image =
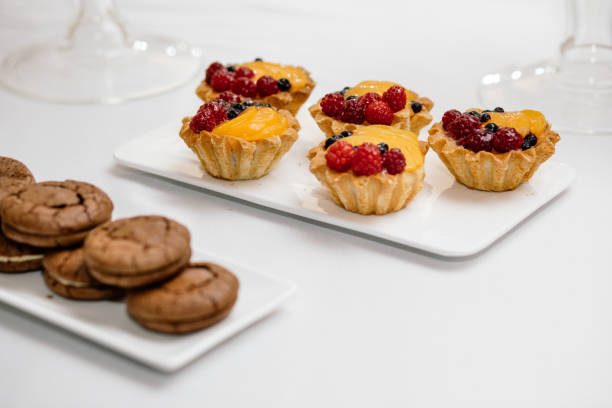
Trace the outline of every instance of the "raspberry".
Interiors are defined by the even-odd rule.
[[[402,173],[406,167],[406,163],[405,158],[403,154],[400,149],[396,148],[391,148],[383,157],[383,165],[389,174],[393,175]]]
[[[234,93],[230,91],[225,91],[220,94],[219,95],[217,99],[218,99],[232,103],[232,104],[241,102],[241,98],[237,95]]]
[[[447,130],[453,138],[458,140],[464,138],[468,136],[480,128],[480,121],[475,117],[471,115],[467,114],[463,114],[453,121],[447,126]]]
[[[516,129],[508,127],[500,127],[498,131],[494,134],[493,141],[492,145],[495,150],[501,153],[507,152],[513,150],[521,149],[523,142],[523,138]]]
[[[213,128],[217,125],[223,122],[227,119],[227,111],[224,101],[213,101],[203,104],[198,110],[196,116],[201,114],[205,116],[207,120],[207,124],[212,126]],[[208,129],[205,130],[212,130],[212,128]],[[209,121],[212,123],[208,123]]]
[[[257,88],[254,82],[249,79],[245,77],[235,79],[232,85],[232,91],[237,94],[249,98],[254,98],[257,94]]]
[[[382,156],[377,146],[371,143],[366,142],[357,147],[354,152],[352,163],[352,169],[355,175],[359,176],[364,175],[366,176],[376,174],[382,171]]]
[[[278,88],[277,81],[272,77],[268,75],[264,75],[258,79],[257,84],[257,91],[259,95],[263,97],[271,95],[276,93],[279,91]]]
[[[363,104],[357,99],[350,99],[345,101],[344,105],[344,109],[340,115],[340,120],[345,122],[350,123],[360,124],[364,122],[365,118],[365,110]]]
[[[333,117],[337,117],[344,111],[345,103],[344,96],[340,93],[330,93],[324,96],[320,104],[323,112],[327,115]]]
[[[367,121],[372,124],[376,124],[391,125],[393,118],[393,111],[386,102],[382,101],[378,101],[376,102],[372,102],[365,110],[365,116]]]
[[[227,71],[223,70],[219,70],[212,75],[210,84],[215,92],[222,92],[231,89],[234,79],[234,75]]]
[[[332,169],[339,172],[343,172],[348,171],[351,167],[352,162],[352,158],[354,154],[354,150],[352,145],[346,142],[342,141],[337,141],[331,145],[327,151],[325,156],[326,158],[327,166]]]
[[[359,99],[366,108],[371,103],[377,101],[383,101],[382,96],[381,96],[377,93],[373,92],[369,92],[359,97]]]
[[[206,83],[211,84],[211,79],[213,74],[218,71],[222,69],[223,69],[223,65],[219,62],[213,62],[207,69],[205,79]]]
[[[243,77],[248,78],[252,78],[254,75],[253,71],[250,68],[246,67],[239,67],[235,72],[236,79],[237,78]]]
[[[458,142],[466,148],[474,152],[485,151],[491,151],[492,147],[493,133],[489,132],[484,129],[479,129],[465,137]]]
[[[404,88],[399,86],[393,86],[383,93],[382,97],[384,101],[388,103],[393,112],[399,111],[405,108],[407,98],[406,93]]]
[[[447,130],[450,123],[451,123],[462,115],[460,111],[453,109],[445,112],[442,119],[443,129]]]

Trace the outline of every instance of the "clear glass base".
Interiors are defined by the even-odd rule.
[[[161,37],[149,37],[131,41],[109,52],[98,53],[94,50],[84,54],[82,47],[73,47],[56,44],[38,44],[11,53],[3,60],[0,69],[0,82],[4,87],[26,96],[61,103],[116,103],[132,99],[147,97],[171,90],[183,84],[200,72],[202,64],[200,50],[183,42]]]
[[[488,108],[500,106],[508,110],[535,109],[544,113],[555,130],[593,134],[612,134],[612,121],[609,116],[612,111],[612,84],[608,81],[588,81],[591,77],[606,78],[612,75],[610,65],[601,65],[583,64],[561,65],[559,60],[551,60],[529,66],[486,75],[482,80],[479,92],[481,103]],[[593,69],[604,69],[608,72],[601,72],[593,73]]]

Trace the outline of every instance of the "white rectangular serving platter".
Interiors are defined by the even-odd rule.
[[[119,301],[77,301],[65,299],[48,290],[39,271],[20,274],[0,274],[0,301],[65,329],[156,369],[165,372],[172,372],[182,367],[220,343],[233,336],[270,313],[295,292],[296,285],[275,277],[250,270],[244,267],[204,253],[193,252],[192,261],[204,261],[217,263],[231,270],[240,280],[239,296],[235,305],[228,317],[215,325],[201,331],[190,334],[178,335],[167,335],[146,330],[130,319],[127,313],[125,302]]]
[[[567,165],[552,161],[545,162],[529,181],[513,191],[500,193],[471,190],[457,182],[431,149],[426,157],[426,175],[423,188],[406,208],[397,212],[379,216],[374,215],[366,216],[349,212],[336,205],[326,191],[309,171],[308,150],[322,141],[323,135],[303,110],[298,116],[302,125],[298,141],[267,176],[257,180],[231,182],[211,177],[205,172],[196,156],[179,137],[179,123],[168,125],[126,143],[115,152],[115,158],[120,164],[143,171],[294,215],[440,255],[451,257],[472,255],[486,248],[516,225],[569,186],[575,177],[573,169]]]

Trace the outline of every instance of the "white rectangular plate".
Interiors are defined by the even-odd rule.
[[[40,273],[34,272],[19,274],[0,274],[0,301],[61,327],[159,370],[169,372],[177,370],[212,348],[270,313],[295,291],[295,285],[275,277],[252,271],[238,265],[201,253],[193,252],[192,261],[204,261],[217,263],[229,269],[238,277],[240,284],[238,300],[228,317],[215,325],[201,331],[184,335],[168,335],[155,333],[142,328],[128,317],[125,303],[120,301],[71,301],[54,294],[46,286]]]
[[[299,139],[268,176],[256,180],[232,182],[213,178],[205,172],[196,156],[184,143],[178,135],[178,124],[169,125],[127,143],[114,152],[116,160],[123,165],[281,211],[444,256],[465,256],[474,254],[487,247],[517,224],[568,187],[574,178],[574,171],[569,166],[551,161],[544,163],[529,181],[513,191],[499,193],[471,190],[456,182],[434,152],[430,151],[426,158],[426,175],[423,188],[405,209],[382,216],[365,216],[349,212],[336,205],[326,191],[309,171],[308,150],[320,142],[322,134],[303,110],[298,117],[303,125]]]

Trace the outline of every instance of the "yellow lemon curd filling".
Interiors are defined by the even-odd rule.
[[[270,108],[264,107],[249,107],[235,118],[224,122],[213,129],[213,133],[222,136],[233,136],[244,140],[251,141],[282,135],[289,126],[289,122],[287,118]]]
[[[481,125],[484,126],[488,123],[494,123],[501,127],[508,127],[515,128],[523,137],[530,133],[532,133],[538,137],[542,134],[548,125],[546,120],[543,114],[534,110],[521,110],[523,111],[501,112],[488,112],[491,117],[492,118]]]
[[[289,80],[291,84],[291,90],[296,90],[305,86],[308,81],[308,77],[305,71],[300,68],[292,66],[284,66],[279,64],[262,61],[256,61],[243,64],[241,66],[250,68],[254,72],[254,76],[253,80],[256,82],[261,76],[268,75],[278,80],[278,79],[285,78]]]
[[[347,96],[353,95],[360,96],[370,92],[374,92],[381,95],[391,87],[394,86],[402,86],[393,82],[385,81],[363,81],[348,90],[345,94]],[[417,95],[410,91],[404,88],[406,92],[407,99],[408,101],[416,99]]]
[[[419,147],[419,142],[416,134],[409,131],[389,126],[381,125],[371,125],[356,129],[351,136],[340,139],[354,146],[358,146],[367,142],[377,145],[384,142],[389,146],[389,149],[396,148],[401,149],[406,161],[405,172],[411,172],[423,165],[424,157]]]

